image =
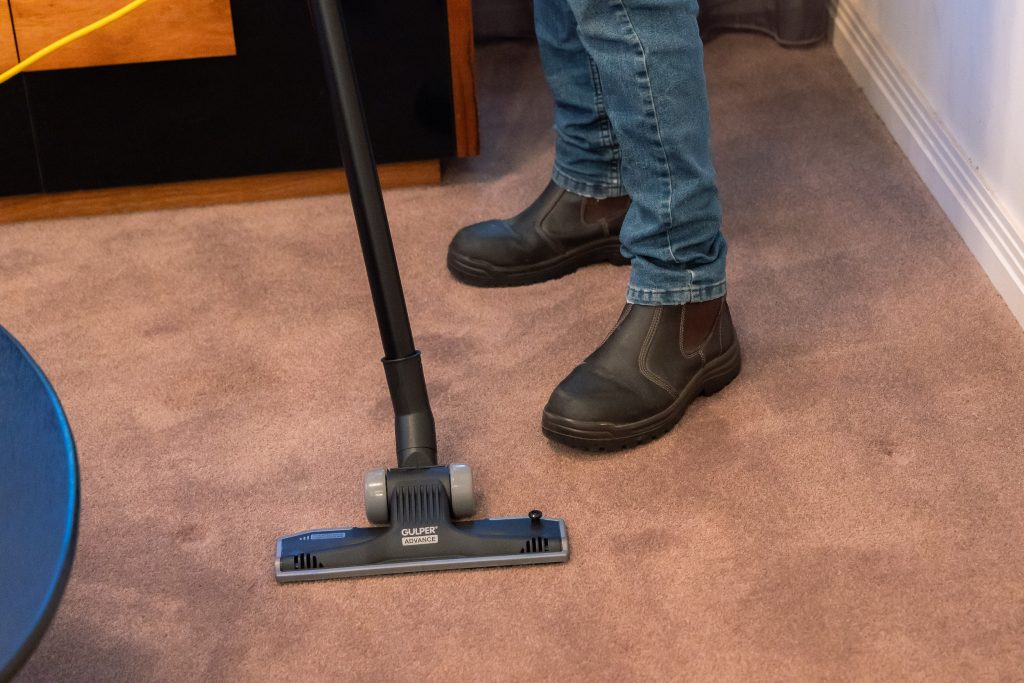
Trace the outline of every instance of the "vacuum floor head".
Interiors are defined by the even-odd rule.
[[[570,556],[564,520],[544,517],[537,509],[525,516],[456,521],[456,517],[470,516],[474,510],[471,473],[467,465],[372,470],[364,479],[364,495],[368,519],[383,526],[312,530],[278,539],[275,564],[277,581],[288,582],[449,569],[566,562]]]

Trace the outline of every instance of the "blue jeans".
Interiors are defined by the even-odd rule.
[[[633,263],[626,300],[639,304],[675,304],[704,301],[725,295],[726,242],[721,232],[721,212],[710,151],[709,120],[702,45],[697,24],[698,0],[534,0],[535,23],[544,71],[555,100],[556,150],[552,181],[571,192],[599,198],[628,194],[633,199],[620,233],[622,252]]]

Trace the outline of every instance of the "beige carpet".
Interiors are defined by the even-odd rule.
[[[745,352],[745,371],[729,389],[696,404],[669,436],[633,452],[595,457],[552,445],[539,432],[540,411],[552,387],[605,336],[621,305],[628,271],[602,265],[553,283],[513,290],[475,290],[456,284],[442,267],[447,241],[461,223],[516,211],[545,185],[551,159],[550,104],[533,50],[523,45],[491,45],[479,53],[484,155],[449,167],[444,187],[390,191],[387,197],[418,343],[424,354],[444,459],[473,464],[484,515],[521,514],[535,507],[568,520],[573,556],[567,565],[439,573],[281,586],[272,577],[274,538],[311,527],[362,523],[361,475],[393,460],[390,409],[379,364],[380,347],[346,198],[334,197],[0,226],[0,319],[38,358],[63,400],[79,445],[84,495],[79,550],[67,597],[21,680],[472,680],[821,679],[1017,680],[1024,677],[1024,334],[828,47],[789,52],[758,36],[734,35],[711,42],[707,51],[717,161],[730,241],[730,297]]]

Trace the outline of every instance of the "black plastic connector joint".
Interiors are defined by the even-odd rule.
[[[434,421],[429,403],[420,354],[417,350],[413,355],[397,359],[382,359],[395,415],[396,448],[399,467],[429,467],[437,464],[437,447]]]

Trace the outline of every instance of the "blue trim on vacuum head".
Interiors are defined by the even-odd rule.
[[[294,535],[277,538],[275,565],[276,580],[280,583],[287,583],[338,578],[354,578],[364,576],[396,574],[457,569],[556,563],[563,563],[569,560],[569,549],[566,526],[563,519],[544,517],[543,521],[557,523],[562,547],[555,551],[501,555],[419,560],[396,562],[383,562],[375,564],[344,567],[281,571],[282,543]],[[310,530],[302,534],[347,533],[354,527]],[[493,521],[521,519],[521,517],[489,518]]]

